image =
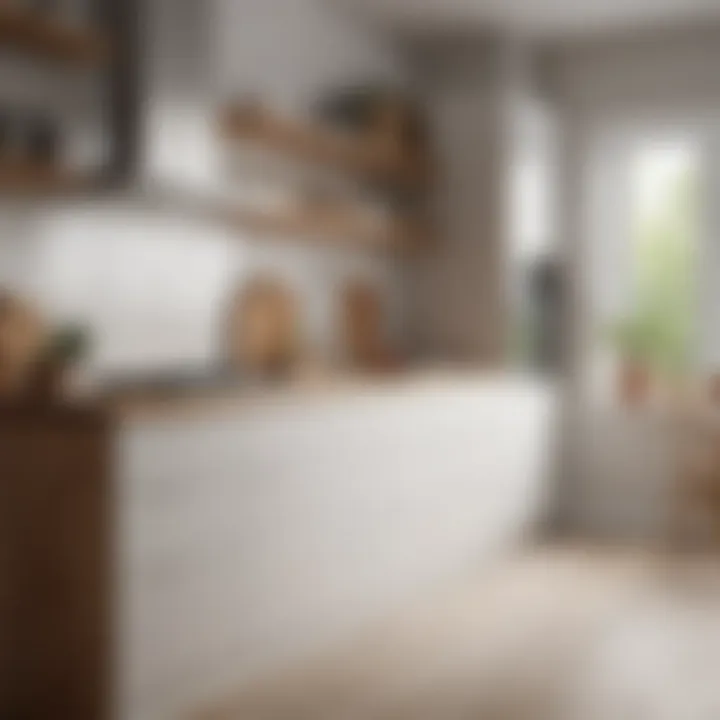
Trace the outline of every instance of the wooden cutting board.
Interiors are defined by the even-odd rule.
[[[398,359],[391,349],[387,337],[387,322],[384,299],[376,288],[362,281],[351,281],[345,287],[342,296],[346,352],[350,364],[357,369],[369,371],[387,370],[397,366]]]
[[[252,280],[239,289],[232,301],[227,332],[227,342],[230,364],[239,370],[266,376],[281,376],[290,372],[298,357],[299,341],[299,324],[296,299],[293,292],[279,280],[267,277],[260,277]]]
[[[33,374],[47,338],[46,328],[39,313],[27,302],[15,295],[0,291],[0,398],[17,395],[26,391],[28,384],[32,382]]]

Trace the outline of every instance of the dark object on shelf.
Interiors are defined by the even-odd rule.
[[[58,12],[59,8],[59,4],[58,0],[25,0],[22,4],[26,9],[46,16],[51,16]]]
[[[418,104],[408,95],[392,88],[370,85],[359,85],[332,91],[317,103],[316,113],[324,122],[356,134],[386,156],[395,159],[399,164],[406,163],[415,168],[417,173],[426,173],[430,165],[430,148],[428,128]],[[392,198],[395,204],[408,207],[416,196],[413,187],[401,187],[384,181],[383,177],[374,177],[371,186],[375,192],[379,191]]]
[[[427,150],[428,139],[426,126],[417,104],[408,96],[394,89],[369,85],[361,85],[332,91],[317,104],[317,113],[321,118],[337,126],[360,133],[367,134],[380,140],[397,143],[402,152],[423,153]]]
[[[24,153],[29,159],[42,163],[52,164],[57,160],[60,143],[60,136],[57,124],[50,118],[37,116],[28,120],[25,129]]]
[[[0,111],[0,158],[6,158],[12,155],[15,144],[15,123],[11,112],[3,108]]]
[[[108,145],[107,158],[86,171],[62,166],[61,162],[52,163],[37,161],[27,156],[27,144],[15,151],[15,126],[12,135],[12,158],[0,151],[0,196],[92,195],[126,187],[137,173],[142,149],[142,34],[143,26],[139,0],[0,0],[0,48],[36,62],[44,62],[48,71],[81,71],[76,77],[81,80],[88,69],[96,73],[103,105],[102,133]],[[36,145],[43,148],[46,157],[51,149],[50,134],[41,131],[45,138]],[[18,145],[27,143],[24,128],[19,127]]]
[[[227,140],[249,144],[265,149],[290,160],[333,169],[370,185],[400,186],[416,192],[424,190],[429,182],[430,166],[424,157],[405,152],[393,138],[376,137],[369,133],[340,131],[327,122],[305,122],[282,116],[260,106],[242,104],[238,106],[231,105],[224,108],[219,118],[219,133]]]

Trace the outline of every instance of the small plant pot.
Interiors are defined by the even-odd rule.
[[[636,360],[626,359],[619,363],[617,378],[617,388],[618,398],[623,405],[630,407],[636,407],[644,404],[649,400],[652,390],[652,373],[650,368],[645,364]]]

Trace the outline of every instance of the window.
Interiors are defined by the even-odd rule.
[[[696,242],[698,231],[698,155],[695,145],[688,141],[642,144],[632,158],[631,177],[631,193],[632,293],[627,317],[635,318],[640,330],[646,334],[644,353],[649,364],[661,374],[673,376],[686,374],[694,363],[694,344],[696,309]]]
[[[589,388],[594,397],[617,398],[624,377],[644,375],[649,379],[642,381],[654,391],[669,387],[691,375],[697,363],[698,289],[698,240],[700,228],[700,138],[688,134],[662,136],[636,132],[615,136],[599,146],[593,163],[588,235],[590,319],[587,340],[592,344],[588,359]]]

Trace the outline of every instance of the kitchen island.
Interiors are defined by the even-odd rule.
[[[553,392],[550,388],[515,378],[464,373],[424,373],[380,381],[343,380],[264,392],[236,390],[149,398],[131,397],[116,400],[105,409],[112,417],[112,474],[103,481],[110,484],[114,574],[111,643],[115,716],[125,720],[176,718],[255,678],[338,641],[389,609],[448,577],[473,570],[520,539],[538,517],[543,504],[543,482],[552,449]]]

